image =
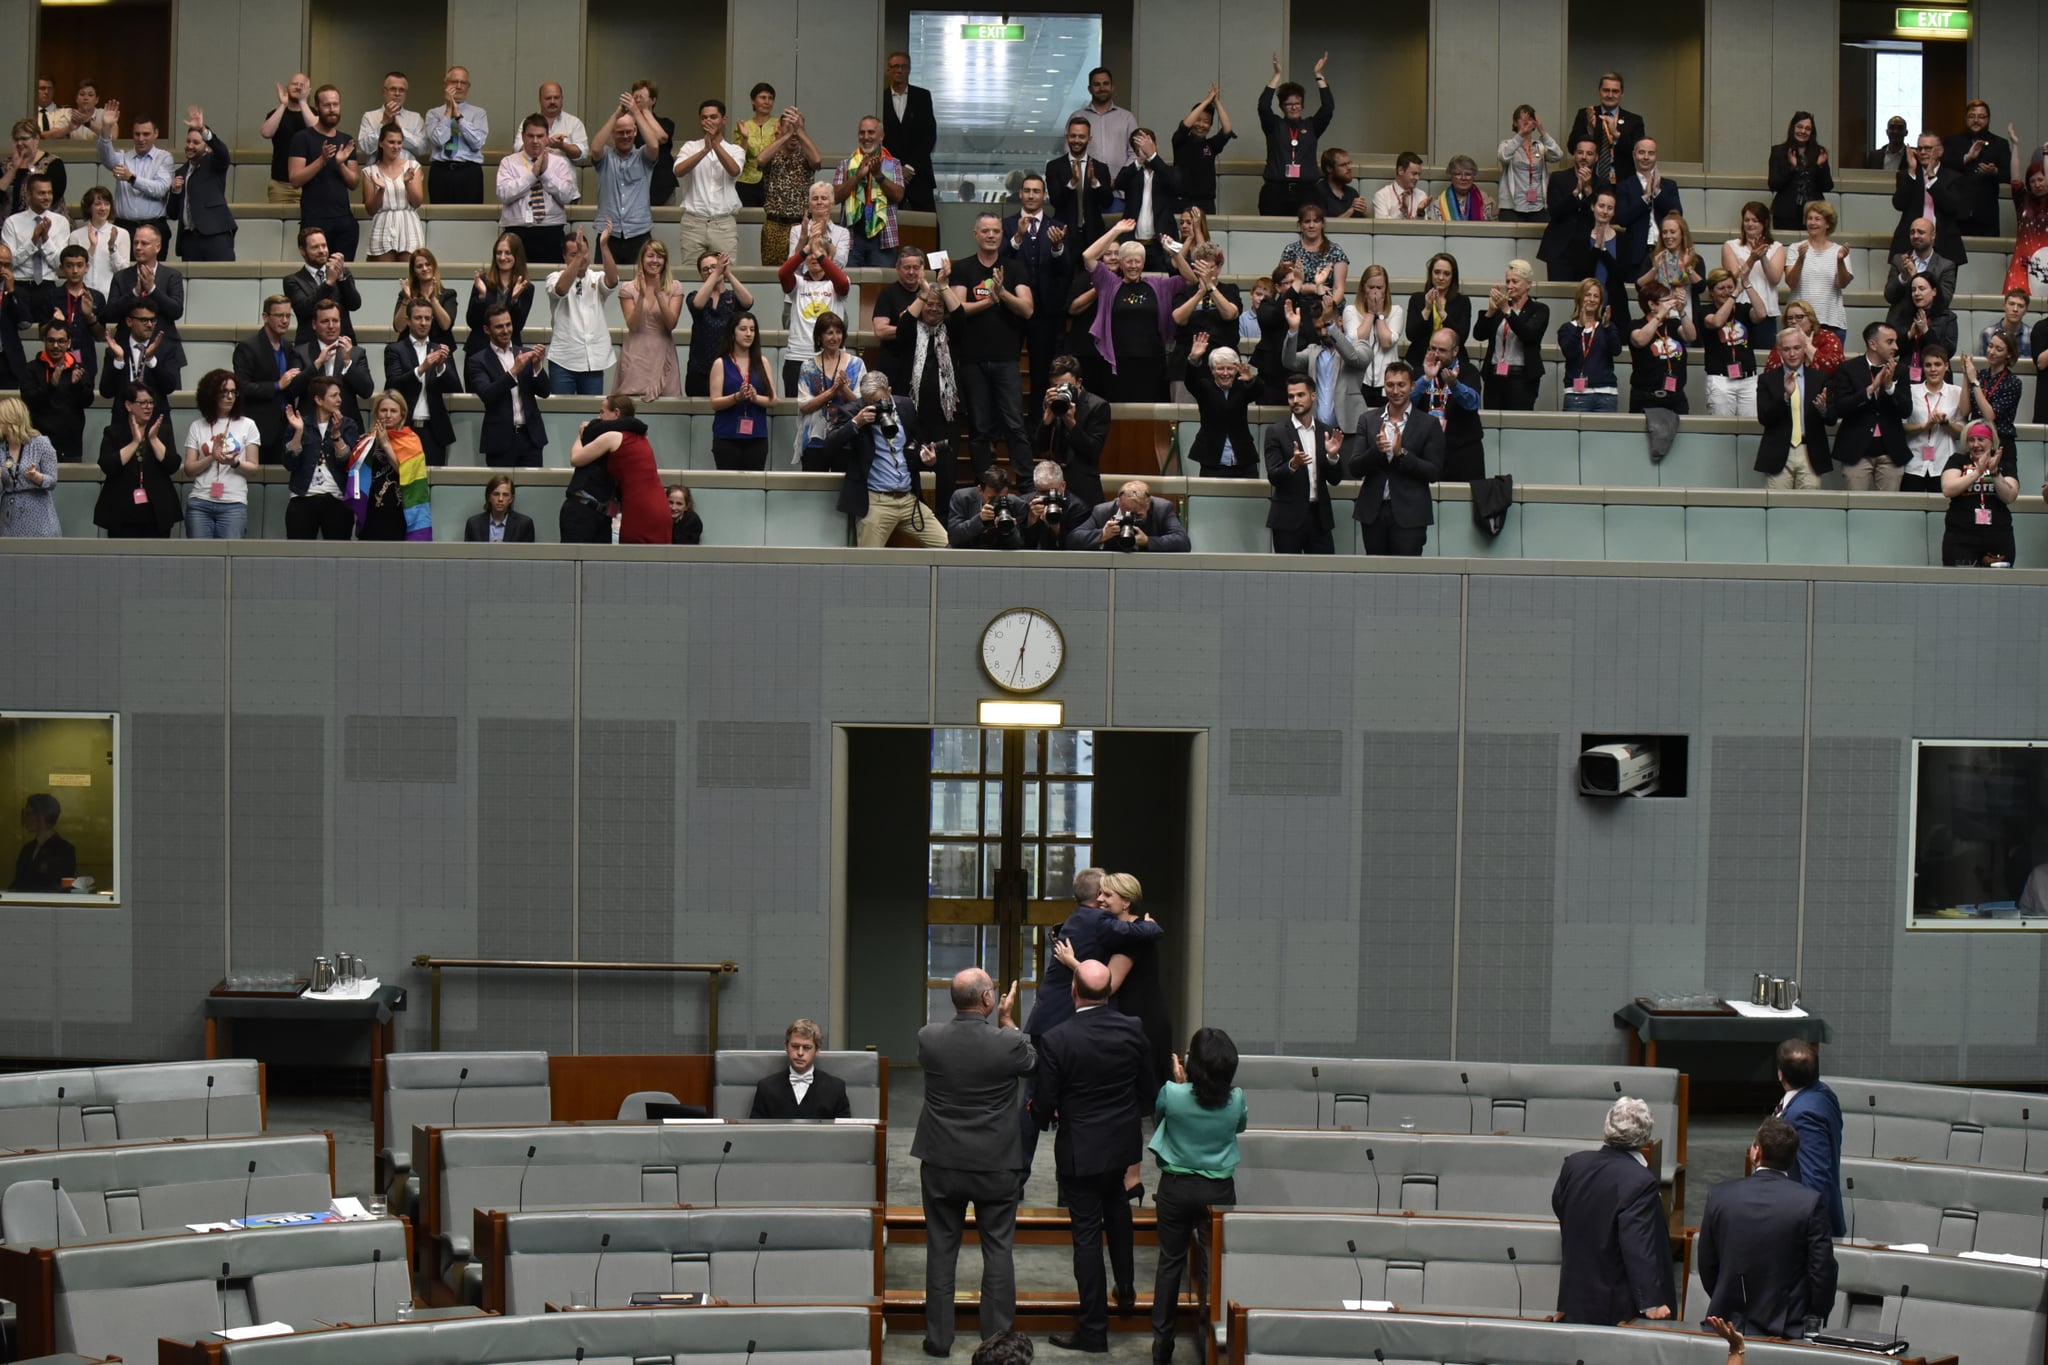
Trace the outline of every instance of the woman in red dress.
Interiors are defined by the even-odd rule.
[[[2025,166],[2024,177],[2013,182],[2012,191],[2016,212],[2016,245],[2005,282],[2005,290],[2026,289],[2036,301],[2048,299],[2048,169],[2044,169],[2044,154],[2048,154],[2048,147],[2036,150]],[[2008,133],[2016,153],[2020,147],[2015,129],[2009,123]]]
[[[621,514],[619,544],[669,544],[672,540],[672,524],[666,491],[661,481],[645,424],[636,417],[633,399],[623,394],[611,394],[602,401],[596,421],[583,423],[569,457],[576,468],[603,458],[619,491]]]

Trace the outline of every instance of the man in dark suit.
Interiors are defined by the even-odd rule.
[[[179,374],[186,359],[177,325],[185,310],[185,286],[182,271],[161,263],[162,235],[153,223],[138,224],[131,235],[134,264],[115,273],[109,285],[106,306],[99,316],[107,328],[110,344],[131,313],[143,309],[154,319],[144,340],[157,342],[150,361],[137,367],[141,378],[158,396],[158,413],[168,412],[167,395],[178,387]],[[103,394],[112,395],[105,387],[112,365],[101,366]],[[128,383],[131,376],[123,374],[113,383]]]
[[[1644,1152],[1652,1140],[1653,1122],[1648,1105],[1637,1097],[1618,1098],[1605,1119],[1603,1147],[1566,1157],[1553,1191],[1552,1208],[1559,1221],[1562,1250],[1557,1308],[1564,1322],[1611,1326],[1638,1318],[1669,1319],[1677,1302],[1666,1222],[1657,1174],[1649,1168]]]
[[[1979,98],[1965,105],[1965,130],[1945,140],[1943,162],[1958,171],[1963,179],[1965,210],[1958,227],[1962,235],[1999,236],[1999,203],[2013,177],[2013,149],[2007,139],[1991,131],[1989,105]]]
[[[432,341],[433,307],[427,300],[415,299],[408,308],[406,332],[384,347],[384,372],[386,387],[399,393],[407,403],[408,423],[420,439],[428,466],[442,467],[455,437],[446,406],[446,395],[461,390],[449,347]]]
[[[364,424],[360,401],[368,399],[374,390],[366,348],[356,345],[351,337],[343,333],[340,303],[330,298],[317,305],[313,339],[294,347],[293,360],[301,376],[288,392],[299,401],[301,413],[310,419],[312,409],[307,387],[311,378],[321,375],[331,376],[341,383],[343,416],[360,427]]]
[[[1549,216],[1538,251],[1538,259],[1546,263],[1548,279],[1553,282],[1569,280],[1571,276],[1564,264],[1566,243],[1589,233],[1592,225],[1592,201],[1596,190],[1604,184],[1595,171],[1596,151],[1594,140],[1588,135],[1576,137],[1569,146],[1573,165],[1549,175],[1546,191]]]
[[[227,145],[206,127],[203,111],[195,107],[188,109],[184,167],[173,177],[165,211],[181,225],[176,240],[181,260],[211,262],[234,260],[236,221],[228,205],[227,190],[232,157]]]
[[[1944,307],[1950,306],[1957,285],[1958,267],[1955,261],[1942,255],[1936,248],[1936,227],[1926,218],[1915,218],[1907,227],[1906,249],[1893,255],[1884,278],[1883,292],[1887,309],[1894,308],[1909,297],[1912,280],[1919,274],[1926,273],[1934,279]]]
[[[549,391],[544,346],[532,346],[515,354],[512,349],[512,321],[509,309],[500,302],[488,308],[485,325],[488,341],[469,356],[465,373],[465,389],[480,399],[485,407],[479,442],[487,464],[496,467],[539,467],[547,439],[539,402]]]
[[[27,358],[19,334],[29,321],[26,306],[14,286],[12,253],[10,248],[0,244],[0,388],[18,388],[27,372]]]
[[[1110,402],[1085,390],[1079,361],[1071,355],[1056,355],[1049,368],[1048,385],[1042,400],[1037,444],[1039,453],[1063,466],[1071,495],[1091,508],[1105,501],[1099,465],[1113,419]]]
[[[486,484],[486,510],[471,516],[466,522],[464,538],[465,543],[534,543],[536,538],[533,519],[512,509],[516,486],[510,475],[499,474],[493,476]]]
[[[1887,141],[1866,154],[1865,169],[1897,171],[1902,169],[1912,149],[1906,144],[1907,122],[1902,116],[1894,115],[1887,121],[1886,132]]]
[[[1899,491],[1905,466],[1910,457],[1902,420],[1910,416],[1912,403],[1909,379],[1896,363],[1897,332],[1888,322],[1874,320],[1863,329],[1865,353],[1840,364],[1828,387],[1828,413],[1838,424],[1831,453],[1851,491]]]
[[[283,289],[299,322],[294,342],[303,343],[312,339],[316,306],[325,299],[336,299],[342,308],[342,331],[354,337],[352,314],[363,306],[356,280],[346,260],[331,254],[325,232],[317,227],[309,226],[300,228],[297,242],[305,267],[284,279]]]
[[[1330,488],[1341,479],[1342,432],[1316,418],[1317,387],[1312,374],[1290,374],[1287,383],[1288,419],[1265,427],[1263,456],[1267,476],[1273,490],[1266,522],[1276,554],[1334,554],[1334,520]]]
[[[236,343],[233,354],[233,368],[244,414],[256,424],[261,439],[260,458],[266,464],[281,463],[283,447],[290,435],[283,409],[292,402],[301,370],[288,337],[293,323],[289,302],[282,294],[269,296],[263,305],[262,326],[257,333]]]
[[[1623,81],[1619,73],[1609,72],[1600,76],[1597,104],[1579,109],[1564,145],[1570,149],[1583,138],[1591,140],[1596,148],[1595,167],[1600,178],[1614,180],[1625,175],[1633,162],[1634,148],[1647,134],[1642,116],[1621,107]]]
[[[1665,216],[1683,211],[1679,187],[1661,172],[1657,159],[1657,142],[1644,136],[1633,145],[1633,169],[1621,172],[1616,183],[1617,199],[1614,223],[1620,235],[1617,262],[1624,270],[1626,280],[1633,281],[1641,275],[1658,238]]]
[[[785,1033],[785,1050],[789,1064],[787,1071],[779,1069],[758,1081],[749,1116],[753,1120],[824,1120],[853,1117],[844,1082],[816,1065],[823,1030],[810,1019],[799,1019],[790,1024]]]
[[[1753,469],[1765,475],[1765,487],[1776,490],[1820,488],[1820,479],[1831,467],[1827,428],[1827,378],[1810,365],[1811,342],[1802,330],[1794,326],[1779,333],[1777,349],[1782,368],[1757,375],[1757,418],[1764,432]]]
[[[1795,1039],[1782,1042],[1777,1053],[1777,1073],[1785,1094],[1775,1114],[1790,1123],[1799,1135],[1797,1178],[1800,1184],[1818,1193],[1826,1206],[1831,1234],[1839,1238],[1847,1233],[1841,1194],[1842,1113],[1836,1095],[1819,1077],[1818,1051],[1811,1042]]]
[[[1124,482],[1115,499],[1097,505],[1088,519],[1067,532],[1066,548],[1070,550],[1098,549],[1126,553],[1183,553],[1192,548],[1189,537],[1171,499],[1152,496],[1148,485],[1139,479]]]
[[[1729,1321],[1744,1335],[1799,1338],[1826,1321],[1834,1299],[1838,1270],[1822,1197],[1793,1180],[1801,1143],[1798,1133],[1781,1118],[1765,1118],[1749,1151],[1750,1175],[1725,1181],[1709,1192],[1697,1247],[1700,1281],[1710,1296],[1705,1315]]]
[[[1933,249],[1943,257],[1961,266],[1968,259],[1962,236],[1962,223],[1969,213],[1969,200],[1963,174],[1945,164],[1943,140],[1931,132],[1923,132],[1896,177],[1893,207],[1901,214],[1889,247],[1894,260],[1907,248],[1914,219],[1928,218],[1934,228]]]
[[[1056,1127],[1055,1154],[1062,1199],[1070,1213],[1075,1278],[1079,1295],[1078,1327],[1072,1334],[1054,1334],[1048,1339],[1055,1347],[1092,1353],[1107,1352],[1108,1302],[1103,1267],[1104,1240],[1115,1276],[1119,1312],[1129,1313],[1135,1304],[1131,1207],[1124,1188],[1124,1172],[1141,1158],[1140,1115],[1159,1086],[1142,1023],[1107,1006],[1111,995],[1109,967],[1100,961],[1082,961],[1072,974],[1073,1016],[1045,1035],[1040,1046],[1030,1108],[1040,1129]]]
[[[976,485],[955,492],[946,510],[947,537],[953,548],[1024,549],[1023,529],[1030,517],[1030,509],[1025,500],[1014,495],[1008,469],[994,464],[979,474]]]
[[[926,1354],[942,1358],[951,1352],[955,1321],[955,1267],[968,1204],[973,1204],[983,1268],[979,1306],[979,1328],[984,1341],[1009,1329],[1014,1319],[1015,1295],[1012,1243],[1019,1190],[1017,1171],[1025,1163],[1020,1128],[1020,1080],[1031,1075],[1037,1062],[1033,1043],[1015,1024],[1019,986],[1013,983],[999,1005],[994,984],[984,971],[971,967],[957,974],[950,985],[955,1018],[926,1025],[918,1034],[918,1055],[924,1078],[923,1099],[910,1154],[919,1164],[926,1225]]]
[[[1023,400],[1027,412],[1041,405],[1051,366],[1067,324],[1062,309],[1072,268],[1079,257],[1080,247],[1067,248],[1067,226],[1046,211],[1046,181],[1040,174],[1025,174],[1019,186],[1020,211],[1002,220],[1003,245],[1000,251],[1000,262],[1030,288],[1035,310],[1024,326],[1029,353],[1030,387]]]
[[[110,322],[104,358],[99,370],[99,393],[110,399],[123,398],[126,384],[138,381],[151,391],[159,415],[170,412],[172,395],[179,389],[184,354],[174,335],[167,335],[155,305],[147,299],[130,299],[124,307],[119,328]],[[114,287],[121,288],[121,279],[117,274]],[[146,223],[142,228],[154,231]]]
[[[1457,332],[1442,327],[1432,334],[1413,381],[1412,403],[1419,413],[1444,428],[1443,457],[1436,477],[1445,481],[1475,483],[1485,479],[1483,424],[1480,410],[1482,383],[1478,370],[1467,358]]]
[[[1115,195],[1126,207],[1126,213],[1137,225],[1129,240],[1138,241],[1146,248],[1146,271],[1167,272],[1174,268],[1160,238],[1174,232],[1181,194],[1178,171],[1160,156],[1154,136],[1143,127],[1133,135],[1128,160],[1114,178]]]
[[[1094,126],[1079,116],[1070,119],[1065,131],[1067,155],[1049,160],[1044,170],[1048,199],[1054,217],[1079,234],[1075,249],[1084,249],[1102,236],[1105,229],[1105,216],[1114,198],[1114,182],[1105,162],[1088,154]]]
[[[1366,413],[1361,422],[1353,454],[1347,460],[1347,473],[1361,485],[1354,501],[1353,519],[1360,524],[1367,554],[1421,556],[1433,518],[1432,484],[1441,475],[1445,437],[1443,426],[1427,414],[1416,412],[1411,403],[1413,374],[1405,360],[1389,363],[1383,380],[1386,406]]]
[[[911,61],[906,52],[890,52],[885,65],[885,86],[882,99],[883,143],[904,167],[909,178],[902,207],[911,211],[936,212],[933,158],[939,134],[930,90],[909,84]]]

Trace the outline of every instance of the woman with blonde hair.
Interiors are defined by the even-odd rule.
[[[453,325],[457,304],[456,291],[443,282],[438,259],[432,251],[420,246],[406,256],[407,271],[399,289],[393,316],[393,330],[402,337],[407,331],[410,305],[415,301],[428,302],[434,309],[434,321],[428,336],[432,346],[454,348]]]
[[[389,389],[372,399],[370,430],[352,448],[344,494],[356,516],[359,540],[431,541],[432,532],[427,464],[422,442],[406,421],[410,406],[399,392]]]
[[[621,285],[618,295],[626,324],[626,338],[620,350],[617,390],[641,401],[682,396],[682,378],[673,335],[684,305],[684,288],[671,277],[669,250],[661,241],[650,239],[640,250],[633,279]]]
[[[33,429],[26,404],[18,397],[0,398],[0,537],[54,538],[62,535],[51,493],[58,479],[58,455],[50,440]]]
[[[1378,264],[1370,264],[1362,271],[1354,302],[1345,308],[1344,328],[1369,352],[1362,376],[1362,388],[1367,408],[1384,407],[1384,378],[1387,365],[1399,356],[1406,318],[1404,305],[1393,301],[1388,271]]]

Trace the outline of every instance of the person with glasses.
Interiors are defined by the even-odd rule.
[[[116,415],[103,435],[98,461],[103,477],[93,522],[111,538],[167,538],[183,514],[173,479],[183,463],[163,436],[163,415],[155,411],[154,397],[143,386],[130,384],[124,398],[125,415]]]
[[[240,381],[228,371],[214,370],[203,377],[197,393],[199,413],[188,426],[183,453],[183,469],[194,485],[184,514],[188,539],[242,539],[248,518],[248,478],[260,465],[262,438],[256,423],[242,412]],[[117,416],[104,441],[100,458],[103,469],[108,466],[108,445],[125,436],[116,451],[122,458],[145,463],[151,451],[162,459],[153,424],[153,406],[145,390],[139,402],[131,384],[125,419]],[[131,455],[125,453],[136,440],[147,435],[145,447]],[[149,477],[146,463],[143,475],[146,489]],[[109,471],[108,486],[115,484],[114,475]],[[154,412],[154,422],[161,422],[161,412]]]

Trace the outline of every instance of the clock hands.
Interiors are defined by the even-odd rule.
[[[1026,629],[1020,642],[1017,663],[1013,670],[1012,681],[1013,686],[1021,682],[1021,674],[1030,633],[1032,628],[1035,624],[1035,617],[1027,617]]]

